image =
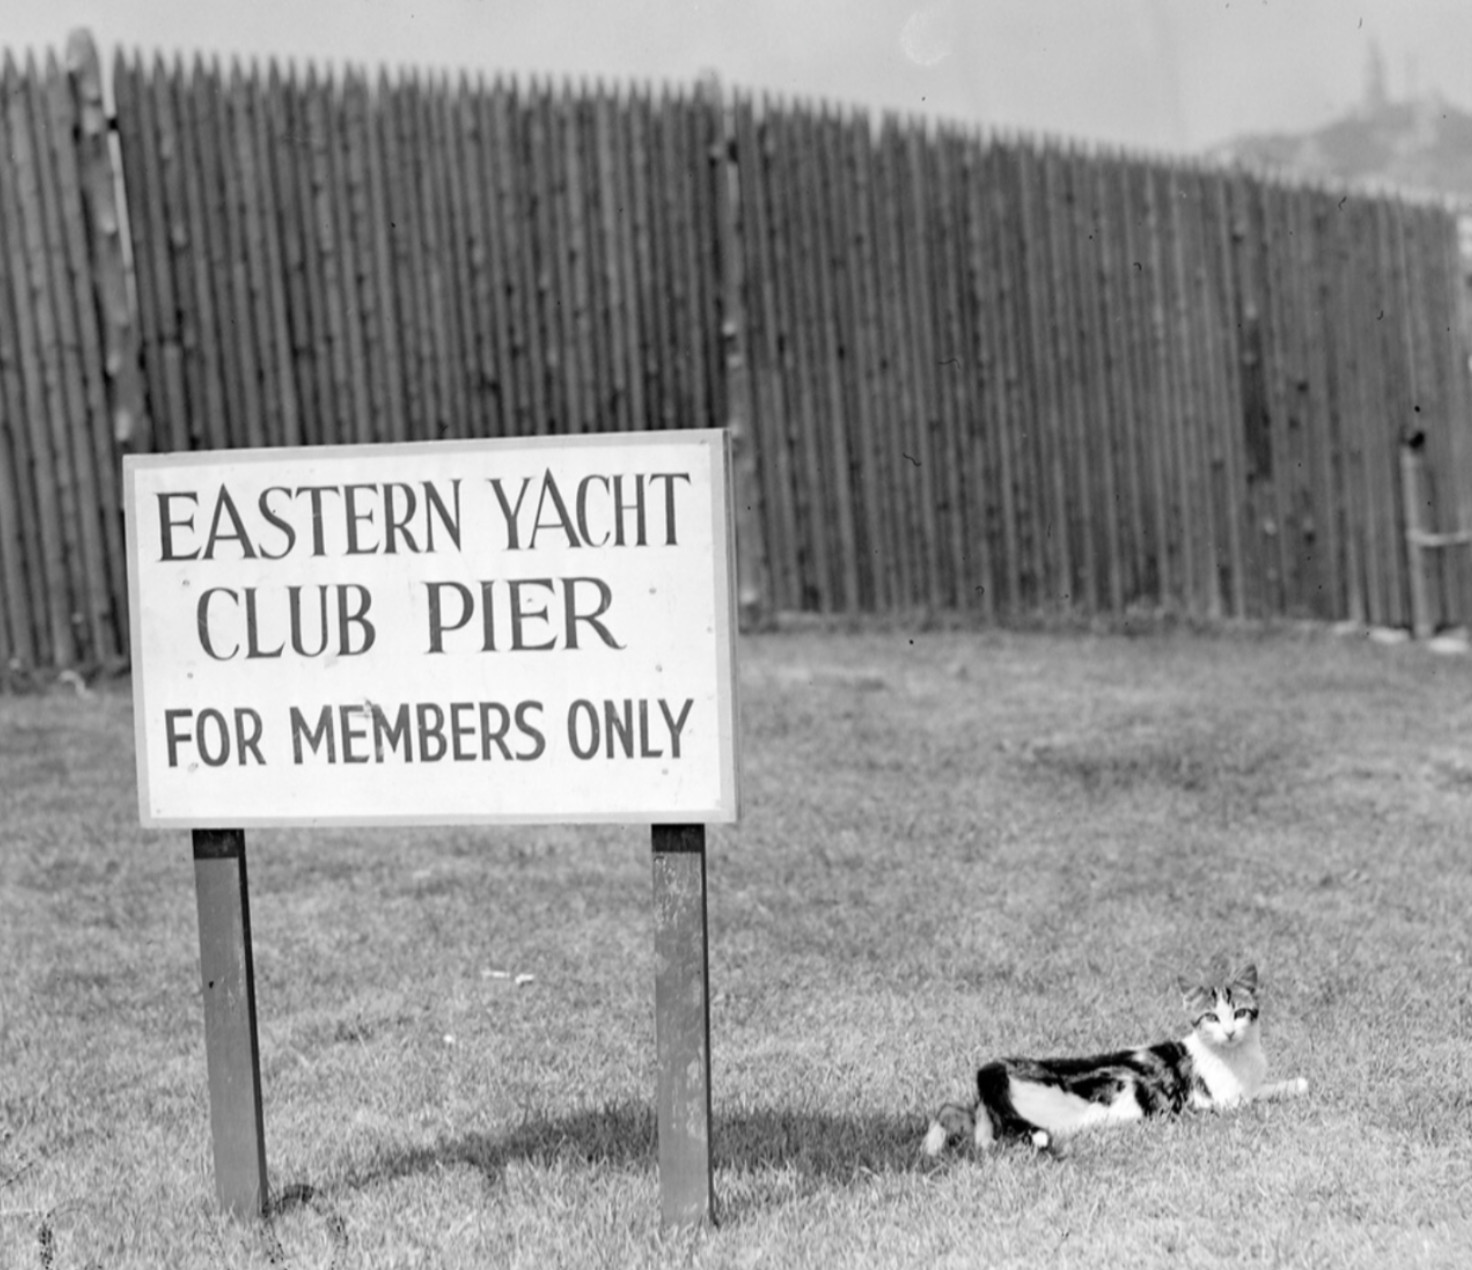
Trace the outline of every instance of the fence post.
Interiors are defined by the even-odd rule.
[[[90,31],[77,28],[67,38],[66,63],[76,109],[79,131],[77,150],[83,200],[90,231],[90,249],[94,292],[102,320],[104,367],[115,442],[125,450],[149,450],[149,425],[144,406],[140,373],[137,322],[130,300],[121,232],[120,191],[111,149],[110,126],[103,99],[99,59]]]
[[[1459,529],[1448,532],[1434,532],[1426,529],[1422,519],[1423,508],[1430,505],[1431,499],[1425,484],[1423,449],[1426,437],[1418,433],[1402,442],[1400,449],[1400,468],[1404,524],[1413,634],[1418,639],[1429,639],[1435,632],[1435,622],[1426,578],[1427,552],[1450,547],[1466,547],[1472,544],[1472,531]],[[1444,616],[1446,604],[1443,594],[1441,607]]]
[[[732,491],[737,531],[737,591],[739,623],[744,630],[758,629],[769,621],[767,555],[759,506],[760,489],[752,427],[752,399],[744,299],[745,276],[742,242],[740,160],[736,144],[733,112],[716,73],[708,70],[701,78],[701,93],[715,118],[718,132],[711,154],[719,250],[723,347],[726,373],[726,426],[732,437]]]
[[[1421,522],[1421,491],[1420,458],[1415,445],[1403,442],[1400,451],[1400,467],[1413,635],[1418,639],[1427,639],[1433,633],[1426,586],[1424,549],[1425,532]]]

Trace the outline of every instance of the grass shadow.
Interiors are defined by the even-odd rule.
[[[713,1164],[717,1173],[739,1177],[780,1174],[794,1182],[795,1193],[851,1184],[868,1177],[918,1171],[928,1164],[920,1149],[925,1126],[918,1117],[880,1114],[838,1115],[762,1107],[713,1117]],[[425,1145],[385,1144],[360,1166],[323,1184],[321,1191],[340,1194],[447,1168],[468,1167],[481,1174],[487,1186],[498,1186],[508,1164],[516,1161],[654,1171],[657,1164],[656,1122],[652,1107],[629,1103],[553,1117],[530,1117],[508,1133],[472,1132]]]
[[[728,1119],[717,1117],[714,1129],[715,1167],[736,1170],[788,1169],[815,1180],[845,1182],[863,1174],[886,1175],[918,1170],[924,1161],[920,1147],[926,1127],[920,1117],[874,1113],[843,1115],[769,1108],[740,1113]]]

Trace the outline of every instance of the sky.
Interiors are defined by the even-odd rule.
[[[74,26],[90,28],[107,62],[115,50],[249,59],[397,67],[627,81],[687,83],[714,69],[727,85],[778,95],[929,114],[998,129],[1051,134],[1153,151],[1196,153],[1244,132],[1307,130],[1350,112],[1362,98],[1372,50],[1379,48],[1392,98],[1434,93],[1472,111],[1472,3],[1467,0],[0,0],[0,46],[13,53],[60,51]]]

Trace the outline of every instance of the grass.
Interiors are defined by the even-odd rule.
[[[1472,664],[1322,635],[916,633],[894,631],[750,638],[740,650],[745,804],[740,827],[711,831],[709,886],[718,1229],[660,1234],[653,1138],[652,944],[647,830],[253,832],[249,844],[268,1153],[280,1210],[268,1225],[239,1225],[214,1211],[189,838],[137,828],[127,689],[0,699],[0,1267],[881,1266],[1465,1265],[1472,1213],[1472,845]],[[1088,1137],[1062,1162],[1021,1150],[928,1163],[917,1154],[929,1110],[966,1089],[977,1061],[998,1052],[1082,1052],[1180,1033],[1173,976],[1218,956],[1256,958],[1265,983],[1264,1037],[1276,1074],[1309,1077],[1308,1099]]]

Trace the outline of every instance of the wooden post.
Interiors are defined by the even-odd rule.
[[[714,171],[715,228],[719,245],[721,333],[727,394],[725,424],[732,436],[733,470],[732,476],[738,548],[738,613],[742,630],[761,629],[770,622],[768,560],[760,506],[760,482],[753,433],[753,394],[747,349],[745,237],[749,231],[741,184],[743,162],[756,166],[759,156],[741,154],[737,148],[735,109],[723,92],[718,73],[708,70],[702,77],[701,92],[721,131],[709,154]]]
[[[240,1218],[261,1216],[268,1197],[244,836],[244,831],[195,829],[193,835],[212,1136],[216,1191],[221,1206]]]
[[[1423,551],[1425,534],[1421,522],[1421,487],[1419,454],[1411,444],[1401,444],[1400,462],[1413,634],[1418,639],[1428,639],[1433,633],[1428,601]]]
[[[711,1104],[705,836],[703,825],[655,825],[652,832],[655,947],[655,1006],[657,1073],[656,1099],[661,1225],[687,1226],[715,1220],[711,1151]]]
[[[1429,494],[1424,485],[1422,448],[1425,438],[1418,435],[1402,443],[1400,450],[1400,469],[1413,635],[1418,639],[1429,639],[1435,632],[1435,620],[1432,612],[1426,577],[1427,551],[1472,545],[1472,531],[1460,530],[1439,533],[1426,530],[1422,520],[1422,509],[1430,504]]]
[[[76,105],[79,130],[77,144],[84,203],[90,229],[94,292],[99,310],[114,442],[127,449],[149,449],[150,440],[139,367],[138,332],[127,290],[126,267],[117,193],[117,180],[103,97],[99,57],[90,31],[78,28],[67,37],[67,66]]]

